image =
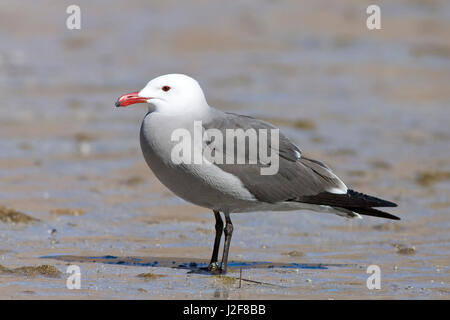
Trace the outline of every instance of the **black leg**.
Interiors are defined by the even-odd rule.
[[[215,228],[216,232],[213,250],[211,261],[208,267],[208,270],[212,272],[219,272],[220,268],[217,262],[218,262],[218,255],[223,229],[223,222],[219,211],[218,211],[213,210],[214,213],[216,221]]]
[[[228,212],[224,212],[226,223],[224,230],[225,237],[224,248],[222,259],[221,270],[222,268],[222,273],[225,274],[227,270],[228,255],[233,231],[233,225],[232,223]]]

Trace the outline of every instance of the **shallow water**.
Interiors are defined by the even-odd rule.
[[[82,30],[70,31],[65,28],[66,6],[58,1],[29,1],[26,6],[7,0],[0,3],[0,205],[23,212],[40,221],[27,224],[0,223],[0,264],[8,268],[49,264],[64,273],[69,263],[81,266],[82,290],[67,290],[65,274],[59,278],[0,273],[0,298],[8,298],[312,298],[447,298],[450,290],[450,198],[450,130],[448,125],[450,118],[450,4],[445,1],[381,1],[383,30],[369,31],[365,26],[367,1],[295,3],[284,1],[242,2],[238,5],[198,1],[143,4],[137,1],[121,1],[112,7],[107,1],[78,1],[82,11]],[[230,257],[234,262],[228,276],[238,279],[241,266],[244,280],[240,289],[236,280],[196,272],[208,261],[212,249],[214,225],[212,213],[176,198],[157,181],[142,159],[138,138],[140,122],[146,112],[145,107],[116,109],[113,104],[119,95],[142,88],[149,79],[168,72],[186,73],[199,80],[211,105],[221,109],[261,117],[277,124],[307,155],[324,161],[352,188],[397,202],[400,206],[390,211],[403,219],[397,223],[371,218],[350,221],[331,215],[308,212],[260,212],[233,215],[234,231]],[[374,264],[380,266],[382,274],[381,290],[367,290],[367,266]],[[81,215],[54,214],[54,209],[81,209]],[[137,276],[144,272],[165,276],[149,279]],[[171,261],[179,262],[187,267],[172,268]]]

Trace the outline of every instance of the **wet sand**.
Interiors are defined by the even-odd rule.
[[[82,30],[70,31],[65,28],[66,6],[58,1],[29,2],[25,8],[13,0],[0,3],[0,221],[0,299],[160,299],[175,298],[226,299],[391,299],[449,299],[450,287],[450,148],[450,44],[450,4],[445,1],[381,1],[383,30],[369,31],[365,26],[367,2],[356,1],[334,2],[317,1],[302,5],[286,1],[242,2],[239,6],[200,1],[168,2],[144,5],[136,1],[122,1],[111,7],[107,1],[78,1],[82,11]],[[399,203],[391,212],[403,219],[397,223],[369,217],[352,221],[331,215],[306,212],[259,212],[233,215],[234,231],[230,255],[231,269],[227,276],[212,276],[203,272],[212,250],[214,231],[213,213],[178,199],[160,184],[145,164],[139,147],[139,125],[146,112],[145,106],[117,109],[113,104],[120,94],[140,89],[151,77],[172,72],[186,73],[199,80],[211,105],[221,109],[251,115],[274,122],[309,156],[325,161],[351,188]],[[81,290],[66,289],[66,268],[73,263],[81,267]],[[381,266],[381,290],[367,290],[368,265]],[[238,280],[241,267],[243,282]]]

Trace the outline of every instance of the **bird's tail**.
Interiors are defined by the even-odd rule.
[[[365,215],[370,216],[384,218],[395,220],[400,220],[400,218],[396,216],[386,212],[372,208],[368,207],[364,208],[356,208],[352,207],[354,208],[344,208],[357,213],[361,215]]]
[[[346,194],[337,194],[328,192],[324,192],[313,196],[304,196],[300,198],[302,202],[321,205],[327,205],[337,209],[340,208],[363,215],[378,217],[396,220],[400,220],[400,218],[391,214],[373,208],[376,207],[397,207],[395,203],[375,197],[371,196],[349,189]]]

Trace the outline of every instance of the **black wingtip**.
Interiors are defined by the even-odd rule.
[[[390,201],[385,200],[381,200],[383,201],[383,205],[379,205],[378,207],[398,207],[398,205],[397,204]]]
[[[370,207],[395,207],[399,206],[395,203],[390,201],[385,200],[372,196],[349,189],[347,193],[349,196],[363,200],[367,202],[367,206]]]
[[[119,98],[115,103],[116,108],[117,107],[120,107],[120,103]]]
[[[373,216],[373,217],[384,218],[394,220],[402,220],[398,217],[389,213],[379,210],[372,208],[345,208],[347,209],[362,215]]]

